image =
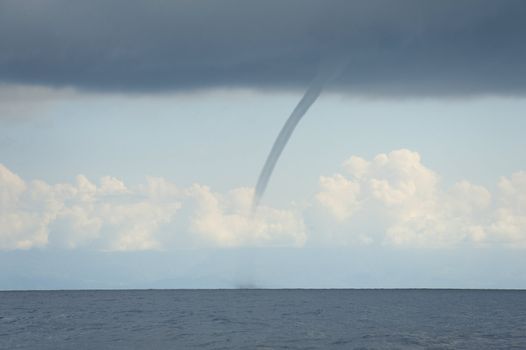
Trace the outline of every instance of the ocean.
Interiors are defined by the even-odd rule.
[[[241,289],[237,290],[131,290],[43,291],[0,291],[0,349],[337,349],[526,349],[526,291],[482,290],[342,290],[276,290]]]

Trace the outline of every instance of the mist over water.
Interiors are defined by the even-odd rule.
[[[255,213],[265,192],[277,162],[296,127],[313,103],[317,100],[326,84],[340,74],[347,64],[347,59],[342,59],[335,62],[327,63],[319,69],[317,76],[313,80],[301,99],[294,109],[284,125],[274,143],[262,169],[257,182],[254,194],[252,206],[252,213]]]

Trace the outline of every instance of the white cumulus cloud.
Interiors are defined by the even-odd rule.
[[[250,211],[251,189],[243,188],[235,189],[224,195],[212,192],[208,187],[197,184],[183,190],[164,178],[148,177],[145,184],[130,188],[122,181],[114,177],[106,176],[101,178],[98,184],[81,175],[77,176],[75,183],[50,185],[42,181],[33,181],[28,183],[0,164],[0,250],[23,249],[48,246],[68,249],[84,247],[97,250],[116,251],[170,249],[175,242],[191,245],[197,242],[210,246],[276,245],[295,246],[302,245],[306,239],[305,229],[300,216],[292,211],[264,207],[254,216]],[[173,237],[186,235],[194,238],[185,242]],[[187,217],[181,217],[180,212]]]
[[[521,246],[526,247],[526,172],[523,171],[512,174],[510,178],[502,177],[498,185],[500,192],[495,215],[495,219],[489,230],[492,235],[493,240],[502,241],[508,244],[517,245],[517,243]]]
[[[276,209],[264,206],[258,209],[257,213],[251,213],[251,207],[253,190],[248,188],[241,188],[231,191],[225,195],[215,194],[206,186],[194,185],[188,192],[190,197],[197,203],[191,222],[192,231],[220,246],[261,245],[296,246],[302,246],[306,240],[305,228],[301,219],[291,211]]]
[[[447,188],[441,183],[439,174],[425,166],[418,152],[402,149],[378,155],[369,160],[354,156],[345,161],[341,173],[320,177],[319,188],[312,202],[303,209],[294,207],[282,209],[261,206],[255,214],[251,212],[252,188],[239,188],[219,194],[207,186],[198,183],[183,189],[163,177],[147,177],[145,183],[131,187],[116,177],[104,176],[97,183],[79,174],[73,183],[51,184],[39,180],[27,182],[0,163],[0,250],[25,249],[51,247],[63,249],[90,249],[108,251],[157,250],[202,246],[211,247],[278,246],[300,247],[306,244],[353,245],[384,245],[398,247],[425,247],[440,248],[464,245],[499,245],[522,248],[526,247],[526,172],[522,171],[500,179],[494,194],[482,186],[462,180]]]
[[[401,246],[411,246],[442,247],[463,244],[470,244],[510,243],[514,245],[523,245],[526,238],[526,172],[514,173],[511,178],[502,178],[499,184],[499,192],[493,196],[486,188],[462,180],[447,190],[441,184],[439,175],[422,164],[419,153],[403,149],[384,154],[379,154],[370,161],[354,156],[343,163],[344,173],[320,177],[320,189],[316,196],[317,207],[333,218],[320,223],[318,229],[332,232],[332,237],[341,243],[356,242]]]

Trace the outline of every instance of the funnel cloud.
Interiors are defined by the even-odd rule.
[[[278,160],[296,127],[311,106],[318,98],[327,82],[335,78],[342,71],[346,64],[346,60],[342,60],[329,66],[321,68],[316,76],[291,114],[284,125],[273,145],[259,176],[255,189],[252,206],[252,213],[256,211],[261,199],[265,192],[274,169]]]

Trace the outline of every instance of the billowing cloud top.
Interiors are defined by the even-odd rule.
[[[407,0],[396,1],[384,0],[288,0],[247,1],[237,0],[122,1],[10,0],[0,2],[0,82],[72,87],[100,90],[137,91],[183,90],[221,86],[268,88],[287,88],[303,87],[315,74],[320,62],[330,62],[348,56],[350,64],[332,88],[369,95],[453,95],[480,94],[521,95],[526,92],[526,48],[523,41],[526,36],[526,2],[519,0],[455,0],[433,1]]]
[[[379,246],[410,248],[447,248],[463,246],[486,246],[526,249],[526,172],[522,171],[501,178],[492,192],[484,187],[462,180],[448,188],[440,182],[440,175],[423,164],[419,153],[406,149],[379,154],[370,160],[354,156],[345,162],[341,173],[320,177],[319,188],[315,197],[302,205],[291,205],[287,208],[260,207],[255,216],[251,211],[252,188],[237,188],[225,193],[214,192],[207,185],[195,184],[185,189],[163,178],[149,177],[144,185],[128,186],[116,177],[104,176],[97,184],[80,174],[73,183],[49,184],[40,180],[26,181],[0,163],[0,251],[35,248],[84,249],[111,251],[166,250],[202,247],[234,247]]]

